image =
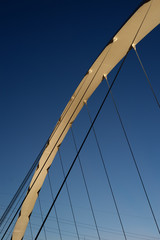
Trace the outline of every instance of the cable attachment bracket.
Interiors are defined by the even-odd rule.
[[[132,47],[136,52],[136,44],[134,42],[132,45]]]
[[[83,101],[86,106],[87,104],[87,100],[86,99]]]

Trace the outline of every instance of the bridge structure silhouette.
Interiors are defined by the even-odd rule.
[[[155,136],[160,130],[158,122],[160,104],[158,95],[154,86],[153,81],[143,63],[137,49],[137,43],[159,23],[159,12],[160,6],[159,1],[153,0],[144,2],[140,7],[111,40],[87,73],[71,98],[60,118],[37,158],[31,167],[1,218],[1,239],[62,239],[126,239],[159,239],[160,230],[157,210],[157,202],[153,203],[150,186],[152,177],[151,173],[144,173],[143,166],[146,160],[148,165],[147,170],[149,172],[149,161],[154,162],[153,148],[158,153],[157,139]],[[134,71],[138,71],[144,82],[140,83],[141,79],[134,80]],[[126,76],[125,67],[133,68],[132,75]],[[134,58],[136,68],[128,64],[129,58]],[[132,213],[127,215],[126,208],[132,209]],[[154,15],[158,16],[155,21],[152,20]],[[149,123],[145,123],[145,118],[149,118]],[[146,217],[140,217],[139,213],[143,213]],[[125,108],[121,108],[120,102],[124,104]],[[135,231],[130,228],[135,225]],[[127,40],[122,39],[124,34]],[[141,233],[137,230],[143,228]],[[117,79],[122,79],[120,84]],[[146,140],[141,137],[142,133]],[[123,82],[124,76],[127,80]],[[148,27],[147,31],[144,27]]]

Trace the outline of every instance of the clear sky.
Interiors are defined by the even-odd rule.
[[[49,0],[8,1],[0,0],[0,109],[1,113],[0,122],[0,215],[7,205],[52,131],[62,112],[73,93],[87,71],[96,58],[111,38],[140,4],[141,0],[128,1],[124,0],[116,1],[101,0],[97,1]],[[137,161],[155,212],[159,224],[160,226],[160,193],[159,188],[160,176],[159,172],[160,166],[159,160],[160,152],[160,113],[135,54],[132,50],[126,61],[114,87],[113,92]],[[115,111],[111,98],[109,97],[106,102],[95,126],[96,131],[111,180],[128,239],[155,239],[159,237],[140,183],[122,130]],[[102,239],[124,239],[101,163],[93,133],[91,133],[80,156],[84,169]],[[86,194],[78,165],[77,163],[68,181],[68,183],[81,239],[97,239],[96,233]],[[159,64],[160,49],[159,45],[160,37],[160,32],[158,27],[138,44],[137,48],[159,100],[160,100]],[[57,203],[57,208],[64,239],[77,239],[65,188]],[[89,121],[86,109],[83,109],[74,124],[73,129],[79,147],[89,126]],[[75,151],[70,131],[62,145],[61,153],[66,172],[75,155]],[[107,90],[108,89],[104,81],[91,98],[88,103],[92,117],[94,116]],[[62,174],[58,155],[55,160],[54,166],[51,170],[51,179],[54,183],[54,194],[62,179]],[[54,233],[55,239],[59,239],[54,212],[52,212],[48,225],[47,231],[48,239]],[[44,216],[49,207],[46,203],[51,201],[46,180],[42,196],[41,201],[44,206]],[[37,205],[33,214],[33,230],[35,235],[38,229],[40,213]],[[109,82],[113,80],[116,71],[114,69],[109,76]],[[30,232],[28,231],[25,239],[30,239]],[[45,237],[41,234],[41,239]]]

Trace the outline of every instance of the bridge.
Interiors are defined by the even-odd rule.
[[[157,142],[159,129],[158,118],[160,104],[158,94],[144,65],[138,50],[138,43],[154,28],[159,24],[160,1],[152,0],[144,2],[125,24],[114,36],[87,72],[62,113],[54,129],[28,172],[1,218],[1,229],[2,239],[26,239],[37,239],[68,238],[89,239],[93,238],[102,239],[127,239],[131,238],[146,239],[159,238],[159,222],[157,216],[158,202],[153,203],[150,182],[155,183],[151,186],[156,186],[156,180],[153,181],[150,171],[150,165],[157,161],[158,157],[154,160],[154,156],[158,156]],[[137,67],[128,64],[128,68],[133,68],[132,74],[126,77],[125,70],[130,57],[134,57]],[[131,230],[131,226],[136,225],[140,228],[146,228],[146,234],[139,234]],[[144,82],[140,83],[141,79],[134,80],[134,71],[139,71]],[[133,212],[141,212],[146,216],[143,220]],[[127,208],[133,209],[129,217],[125,212]],[[148,164],[146,174],[143,170],[143,165]],[[121,104],[126,107],[121,109]],[[149,119],[148,124],[145,119]]]

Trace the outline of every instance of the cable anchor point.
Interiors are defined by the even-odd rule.
[[[85,100],[83,101],[86,106],[87,104],[87,100]]]
[[[116,42],[118,39],[118,37],[116,36],[114,37],[113,38],[113,42]]]
[[[103,75],[104,79],[108,80],[107,79],[107,74],[105,74]]]
[[[136,52],[136,44],[134,42],[132,45],[132,47]]]

